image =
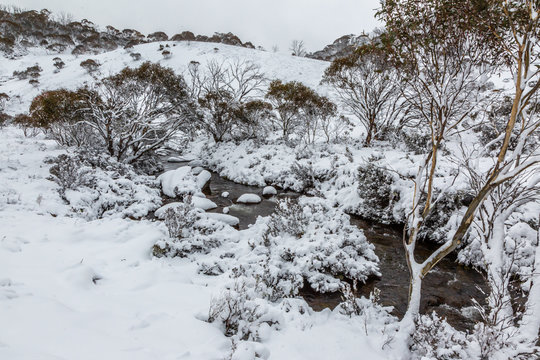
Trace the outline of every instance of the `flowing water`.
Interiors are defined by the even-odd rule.
[[[450,256],[441,261],[424,279],[422,291],[421,313],[437,312],[439,316],[446,317],[450,324],[460,330],[471,329],[474,323],[479,320],[477,311],[473,309],[473,299],[482,304],[485,297],[482,292],[486,290],[484,277],[474,270],[457,264],[454,257]],[[377,287],[380,291],[380,303],[386,306],[394,306],[393,314],[401,317],[406,310],[408,289],[408,273],[402,241],[402,230],[398,227],[374,223],[351,215],[351,223],[362,229],[368,240],[375,245],[375,251],[379,258],[381,277],[372,277],[364,284],[359,284],[357,295],[367,296]],[[225,207],[229,207],[229,214],[240,219],[239,229],[244,229],[255,222],[258,216],[267,216],[273,213],[278,198],[299,197],[299,193],[278,190],[278,195],[268,198],[257,204],[235,204],[234,201],[241,195],[247,193],[262,194],[262,188],[234,183],[212,172],[211,180],[203,191],[208,198],[217,204],[218,208],[209,211],[222,213]],[[342,301],[340,293],[332,293],[322,294],[306,289],[301,294],[314,310],[321,310],[327,307],[333,308]],[[422,260],[428,256],[434,248],[434,244],[420,243],[417,247],[418,260]],[[166,171],[177,168],[187,163],[166,163]],[[221,196],[224,191],[229,193],[227,199]]]

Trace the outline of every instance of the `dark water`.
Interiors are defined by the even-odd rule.
[[[471,329],[477,319],[478,313],[471,308],[473,299],[483,303],[485,297],[480,289],[487,290],[482,275],[474,270],[457,264],[454,257],[450,256],[441,261],[423,280],[421,313],[430,313],[434,310],[440,316],[446,317],[450,324],[460,330]],[[366,284],[359,284],[357,295],[367,296],[377,287],[380,291],[380,304],[394,307],[393,314],[400,317],[406,312],[409,275],[402,243],[402,229],[396,227],[374,223],[351,215],[351,223],[362,229],[368,240],[375,245],[375,251],[380,260],[380,271],[383,276],[370,278]],[[204,192],[207,197],[217,204],[218,208],[210,211],[222,213],[224,207],[229,207],[229,214],[240,218],[239,229],[244,229],[255,222],[258,216],[267,216],[273,213],[277,198],[298,197],[298,193],[278,190],[278,195],[264,199],[260,204],[235,204],[236,199],[242,194],[253,193],[262,197],[262,188],[238,184],[221,177],[213,172],[212,177]],[[321,310],[327,307],[333,308],[342,301],[340,293],[320,294],[305,288],[301,294],[314,310]],[[417,247],[417,261],[426,258],[435,249],[433,244],[419,243]],[[170,163],[165,165],[167,170],[175,169],[188,163]],[[220,195],[224,192],[230,192],[226,199]]]

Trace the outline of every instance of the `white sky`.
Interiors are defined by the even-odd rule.
[[[86,18],[100,26],[111,25],[119,29],[134,28],[146,34],[156,31],[164,31],[170,36],[185,30],[204,35],[211,35],[215,32],[231,32],[239,36],[242,41],[250,41],[269,50],[274,45],[278,45],[281,51],[287,50],[291,41],[295,39],[304,40],[308,51],[319,50],[342,35],[359,33],[372,30],[379,25],[374,17],[375,9],[379,7],[379,0],[152,0],[0,0],[1,3],[17,5],[23,8],[40,10],[46,8],[54,12],[70,12],[77,20]]]

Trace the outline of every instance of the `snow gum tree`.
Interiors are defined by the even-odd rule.
[[[276,125],[282,132],[282,136],[285,141],[288,141],[290,136],[295,132],[299,132],[304,139],[306,143],[314,143],[318,130],[325,127],[331,117],[335,117],[337,113],[337,107],[327,98],[318,94],[312,89],[299,82],[295,81],[284,83],[280,80],[274,80],[270,84],[265,98],[272,104],[276,114]]]
[[[108,153],[119,161],[132,162],[152,152],[164,144],[176,131],[186,126],[187,122],[195,117],[194,107],[188,95],[184,79],[173,71],[160,65],[147,62],[134,69],[126,68],[117,74],[103,79],[95,90],[98,96],[88,98],[90,115],[86,123],[100,136]]]
[[[335,59],[325,71],[322,82],[331,85],[336,92],[343,106],[360,121],[366,132],[365,146],[369,146],[372,140],[380,133],[393,124],[399,116],[403,103],[400,99],[400,87],[397,70],[391,63],[388,53],[379,40],[374,39],[369,43],[362,45],[351,54],[345,57]]]
[[[526,145],[540,125],[540,121],[530,109],[531,101],[539,86],[538,77],[538,4],[533,1],[508,1],[504,0],[466,1],[435,0],[431,1],[405,0],[401,1],[389,0],[383,2],[379,15],[386,24],[388,32],[393,38],[393,51],[400,63],[406,85],[403,95],[420,118],[424,119],[431,135],[431,144],[414,180],[412,210],[408,216],[404,236],[404,243],[410,274],[410,285],[408,309],[402,321],[401,332],[405,340],[414,330],[414,320],[419,312],[422,279],[439,261],[458,247],[471,228],[480,208],[493,191],[513,179],[519,179],[524,173],[537,165],[540,159],[537,152],[525,152]],[[465,119],[481,104],[478,83],[482,81],[486,62],[503,66],[511,71],[515,80],[512,110],[506,122],[505,131],[494,141],[498,146],[497,155],[493,157],[493,164],[489,170],[483,172],[477,191],[455,228],[449,235],[447,240],[421,263],[415,258],[415,248],[419,231],[441,196],[434,197],[433,186],[440,148],[444,141],[457,132]],[[537,320],[527,322],[534,329],[527,331],[536,338],[539,324]],[[511,140],[515,140],[516,146],[511,152],[509,146]],[[517,127],[519,133],[516,139],[514,131]],[[531,294],[539,290],[533,286]]]

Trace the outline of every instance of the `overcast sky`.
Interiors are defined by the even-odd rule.
[[[10,0],[0,0],[0,3],[16,5],[28,9],[38,9],[46,8],[54,12],[64,11],[70,13],[77,19],[86,18],[103,27],[110,24],[119,29],[134,28],[146,34],[156,31],[164,31],[170,36],[188,29],[196,34],[211,35],[215,32],[232,32],[239,36],[242,41],[249,41],[269,49],[274,45],[278,45],[281,51],[286,50],[293,39],[303,39],[309,51],[318,50],[344,34],[358,34],[364,31],[370,31],[379,25],[374,16],[375,10],[379,5],[379,0]]]

